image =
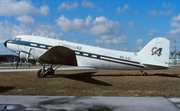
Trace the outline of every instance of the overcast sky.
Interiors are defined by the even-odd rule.
[[[180,8],[180,0],[21,0],[0,0],[0,54],[11,54],[11,52],[4,48],[3,43],[5,40],[10,39],[17,35],[28,34],[33,34],[43,36],[48,36],[52,38],[61,39],[74,42],[90,45],[113,49],[128,51],[139,51],[143,47],[153,38],[157,36],[165,37],[171,41],[171,50],[174,50],[174,40],[178,41],[177,42],[177,51],[180,51]]]

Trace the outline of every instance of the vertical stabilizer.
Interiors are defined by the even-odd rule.
[[[168,39],[160,37],[157,37],[153,39],[139,52],[138,51],[138,56],[142,58],[142,63],[145,64],[157,66],[168,67],[169,58],[170,50],[169,51],[170,47],[170,41]]]

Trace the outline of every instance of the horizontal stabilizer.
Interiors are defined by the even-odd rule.
[[[169,66],[168,65],[156,64],[151,63],[153,64],[149,63],[141,63],[146,66],[147,69],[169,69]]]
[[[53,47],[46,52],[41,56],[40,56],[39,60],[44,63],[51,64],[59,64],[66,65],[77,66],[77,62],[76,58],[75,53],[74,51],[68,48],[61,46],[55,46]]]

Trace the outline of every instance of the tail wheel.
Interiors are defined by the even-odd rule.
[[[145,72],[142,73],[143,76],[147,76],[147,73]]]
[[[138,70],[142,73],[143,76],[147,76],[147,73],[141,69]]]

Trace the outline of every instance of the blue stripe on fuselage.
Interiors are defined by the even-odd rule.
[[[33,42],[21,41],[12,40],[10,41],[9,42],[14,44],[27,46],[32,47],[44,49],[48,49],[52,47],[52,46],[38,43]],[[46,47],[41,47],[41,46],[45,46]],[[35,44],[36,44],[36,45],[35,46]]]

